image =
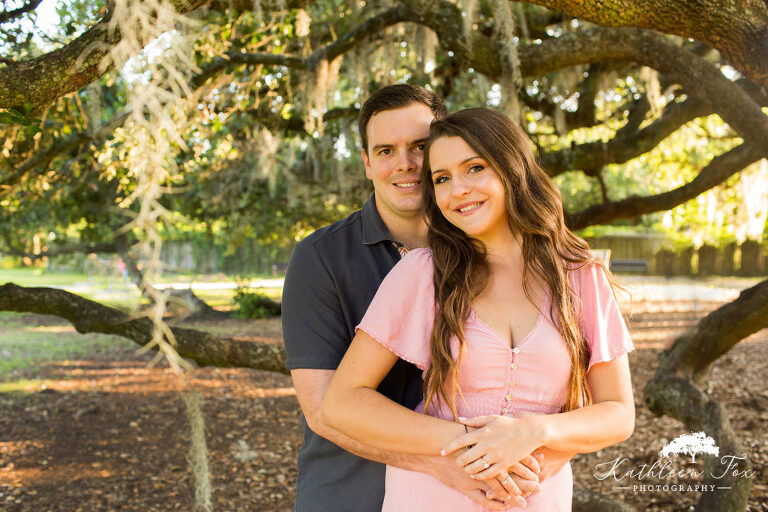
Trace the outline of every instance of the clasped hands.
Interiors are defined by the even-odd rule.
[[[454,439],[440,453],[445,456],[463,449],[463,453],[456,454],[456,463],[472,478],[485,481],[491,489],[487,493],[489,499],[501,500],[506,508],[512,505],[525,507],[526,503],[525,498],[540,489],[540,480],[542,455],[532,453],[542,445],[535,420],[505,416],[483,416],[472,418],[459,418],[460,422],[467,426],[469,432]]]

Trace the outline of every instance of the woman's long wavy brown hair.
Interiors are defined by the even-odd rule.
[[[579,327],[574,294],[567,278],[568,271],[578,269],[594,260],[585,241],[566,228],[560,192],[547,174],[537,163],[525,133],[508,118],[499,112],[488,108],[474,108],[460,111],[442,120],[434,120],[431,126],[430,144],[440,137],[460,136],[499,175],[504,187],[509,226],[521,241],[523,261],[523,285],[526,297],[534,303],[529,292],[529,280],[532,275],[544,281],[548,286],[551,296],[550,317],[555,319],[570,355],[571,367],[567,399],[562,411],[571,410],[592,402],[585,378],[590,356],[589,348]],[[483,245],[446,220],[437,205],[429,161],[429,144],[425,154],[422,174],[424,214],[428,227],[428,237],[434,260],[434,284],[438,310],[430,340],[431,364],[426,374],[424,386],[426,413],[433,400],[446,402],[456,418],[457,368],[464,354],[465,340],[463,327],[469,314],[472,302],[487,285],[490,275],[490,268]],[[459,341],[458,359],[454,361],[449,340],[455,335]]]

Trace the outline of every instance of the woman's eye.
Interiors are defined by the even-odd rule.
[[[438,176],[434,181],[435,185],[440,184],[446,182],[448,179],[448,177],[446,176]]]
[[[476,164],[469,167],[468,172],[472,173],[477,172],[478,172],[484,169],[484,168],[482,165]]]

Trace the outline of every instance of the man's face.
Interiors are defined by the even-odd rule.
[[[383,111],[373,115],[367,125],[368,149],[361,151],[367,178],[373,182],[376,198],[377,209],[385,222],[393,216],[404,218],[420,217],[421,199],[421,171],[424,148],[430,132],[429,128],[434,116],[430,108],[422,103],[415,103],[402,108]]]

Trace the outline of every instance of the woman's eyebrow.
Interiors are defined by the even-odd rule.
[[[481,158],[479,155],[475,155],[470,157],[459,163],[459,165],[463,165],[470,161],[474,159]],[[432,171],[431,169],[431,174],[434,174],[438,172],[447,172],[443,169],[433,169]]]

